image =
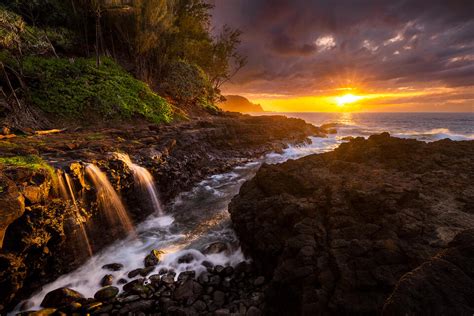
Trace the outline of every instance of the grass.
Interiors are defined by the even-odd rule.
[[[78,120],[100,118],[105,120],[110,119],[126,119],[136,117],[141,117],[155,123],[166,123],[171,121],[173,117],[172,106],[163,98],[152,91],[147,84],[136,79],[109,58],[104,58],[100,67],[96,68],[95,59],[76,58],[78,59],[32,57],[25,57],[22,64],[23,73],[30,78],[29,85],[32,104],[33,103],[45,112],[57,115],[65,118]]]

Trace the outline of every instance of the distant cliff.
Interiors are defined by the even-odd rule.
[[[229,95],[224,97],[227,99],[223,102],[219,104],[220,108],[226,111],[237,112],[262,112],[264,111],[261,106],[262,105],[252,103],[246,98],[241,96],[235,95]]]

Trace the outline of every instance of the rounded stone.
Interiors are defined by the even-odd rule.
[[[100,290],[95,293],[94,298],[100,301],[106,301],[110,300],[114,298],[118,295],[119,291],[120,290],[116,287],[112,286],[107,286],[100,289]]]

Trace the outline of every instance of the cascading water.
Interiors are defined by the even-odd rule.
[[[133,225],[121,200],[104,173],[96,166],[92,164],[88,164],[85,169],[87,174],[93,183],[97,191],[97,198],[100,208],[104,213],[111,227],[121,227],[126,233],[134,231]]]
[[[160,201],[158,192],[153,177],[147,169],[138,165],[133,163],[128,155],[120,153],[115,153],[115,156],[120,160],[124,162],[132,171],[134,175],[134,179],[136,184],[140,187],[142,191],[146,192],[152,205],[153,209],[158,216],[164,216],[163,208]]]
[[[79,207],[76,200],[71,179],[67,173],[63,173],[58,170],[57,175],[58,175],[58,179],[60,194],[62,198],[69,202],[70,206],[73,208],[74,212],[75,221],[79,227],[81,237],[83,246],[85,246],[80,249],[86,249],[89,256],[93,256],[93,253],[89,239],[86,230],[84,226],[84,221],[82,216],[81,216]],[[63,175],[66,180],[66,183],[64,182]]]
[[[124,279],[128,281],[133,280],[128,275],[129,271],[143,267],[143,259],[153,249],[158,249],[164,251],[163,259],[151,274],[156,273],[162,268],[174,270],[178,276],[181,271],[194,270],[198,274],[205,271],[204,261],[210,262],[215,265],[234,265],[245,259],[238,245],[238,241],[232,229],[227,207],[232,197],[237,194],[242,183],[253,176],[262,161],[256,161],[235,168],[232,172],[212,176],[198,184],[193,190],[180,194],[167,210],[167,215],[160,217],[154,214],[136,227],[137,238],[120,240],[97,254],[81,267],[72,273],[63,276],[48,285],[43,286],[42,290],[29,299],[30,309],[38,309],[42,300],[48,292],[61,287],[70,287],[91,298],[100,287],[100,281],[105,274],[112,274],[115,281],[114,286],[122,287],[118,280]],[[275,163],[304,156],[313,153],[326,151],[333,147],[339,140],[332,136],[327,138],[313,138],[313,144],[302,147],[290,147],[282,153],[278,154],[267,155],[265,159],[266,163]],[[225,252],[206,252],[206,247],[216,242],[220,242],[229,245]],[[118,271],[105,271],[102,266],[110,263],[119,263],[124,265],[123,269]],[[184,256],[192,256],[192,262],[180,260]]]

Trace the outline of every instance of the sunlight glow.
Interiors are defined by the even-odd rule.
[[[364,98],[364,97],[351,94],[345,94],[345,95],[337,97],[335,97],[336,104],[340,107],[342,107],[347,104],[356,102]]]

